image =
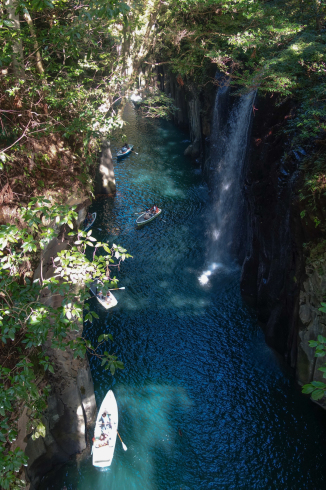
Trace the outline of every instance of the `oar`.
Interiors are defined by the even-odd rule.
[[[115,290],[123,290],[126,288],[124,287],[119,287],[121,288],[109,289],[110,291]]]
[[[134,152],[137,156],[139,154],[133,150],[130,151]]]
[[[118,431],[117,432],[117,433],[122,444],[122,446],[125,452],[126,450],[127,452],[127,446],[124,444]]]

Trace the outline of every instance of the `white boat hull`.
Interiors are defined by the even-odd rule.
[[[98,282],[98,280],[96,280],[91,284],[90,289],[93,294],[97,299],[102,306],[106,309],[112,308],[112,307],[116,306],[118,302],[112,292],[110,292],[110,296],[108,298],[103,296],[104,297],[100,297],[99,293],[101,289],[101,283]]]
[[[143,213],[137,218],[136,223],[139,226],[143,225],[153,220],[161,214],[162,210],[163,209],[158,208],[158,212],[147,219],[145,218],[146,214],[150,211],[147,211]]]
[[[118,428],[118,406],[112,390],[110,390],[105,397],[98,412],[94,433],[92,452],[92,462],[94,466],[102,468],[110,466],[112,462],[115,448]],[[111,427],[108,426],[104,427],[100,420],[103,413],[104,412],[110,415]],[[104,434],[108,437],[102,441],[100,439],[102,434]]]

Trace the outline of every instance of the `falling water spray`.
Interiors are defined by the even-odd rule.
[[[202,284],[206,284],[213,273],[221,267],[229,266],[232,262],[232,250],[240,238],[239,218],[241,214],[241,177],[248,146],[248,136],[253,110],[253,104],[256,92],[252,92],[239,98],[233,106],[227,121],[223,121],[228,97],[228,91],[226,87],[222,87],[218,91],[216,98],[214,110],[214,118],[212,127],[211,150],[211,167],[213,183],[212,199],[210,221],[210,227],[207,250],[207,260],[209,264],[206,271],[198,278]]]

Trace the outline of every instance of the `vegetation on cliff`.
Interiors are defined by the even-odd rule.
[[[17,418],[23,407],[27,408],[32,437],[45,436],[42,420],[42,413],[46,407],[46,399],[51,387],[51,377],[42,374],[54,372],[50,357],[46,354],[49,348],[65,350],[67,347],[74,351],[74,356],[84,356],[86,351],[100,358],[103,366],[114,374],[115,370],[123,368],[123,363],[114,355],[98,347],[103,343],[113,339],[110,334],[101,335],[98,340],[99,345],[94,347],[86,338],[77,336],[75,340],[66,341],[70,331],[79,332],[83,317],[83,307],[88,309],[88,305],[83,302],[90,297],[89,284],[97,277],[104,283],[103,291],[105,295],[108,287],[116,287],[118,281],[111,271],[129,256],[121,246],[113,245],[110,249],[107,244],[98,242],[92,236],[92,232],[71,231],[74,227],[73,222],[78,216],[74,210],[64,205],[53,205],[45,198],[33,198],[26,209],[21,209],[21,215],[26,227],[20,228],[14,225],[0,225],[0,326],[1,330],[0,377],[1,381],[0,402],[0,436],[1,488],[18,488],[23,482],[16,476],[21,464],[27,464],[26,456],[18,449],[11,451],[9,446],[17,437]],[[53,276],[47,279],[43,279],[43,252],[48,243],[58,235],[59,229],[65,248],[52,258]],[[27,261],[40,261],[40,277],[32,280],[24,276],[24,268]],[[93,317],[99,318],[95,312],[90,311],[84,316],[84,321],[92,321]],[[86,250],[89,246],[95,249],[90,261],[86,256]],[[53,307],[55,296],[62,296],[61,306]],[[101,247],[108,254],[97,256],[95,251]],[[47,349],[42,348],[47,341]]]
[[[326,383],[319,381],[314,380],[303,386],[302,391],[305,394],[310,394],[312,399],[316,401],[323,399],[326,395]],[[326,338],[319,334],[317,340],[309,340],[309,346],[315,349],[315,358],[321,358],[326,356]],[[317,369],[323,373],[323,378],[326,378],[326,364],[323,366]],[[321,307],[318,310],[326,314],[326,303],[321,303]]]
[[[164,2],[159,19],[159,30],[153,52],[153,61],[165,63],[176,73],[178,84],[183,85],[194,79],[199,87],[211,82],[218,85],[221,79],[208,78],[211,63],[229,79],[237,94],[255,90],[272,98],[281,104],[292,99],[292,108],[284,121],[279,121],[280,130],[285,132],[288,142],[283,160],[291,160],[301,165],[304,177],[300,198],[303,202],[302,218],[312,212],[315,224],[324,227],[323,211],[320,206],[320,198],[325,194],[326,124],[325,98],[326,84],[326,30],[325,26],[326,4],[318,0],[292,0],[285,2],[279,0],[269,1],[257,0],[195,1],[182,1]]]

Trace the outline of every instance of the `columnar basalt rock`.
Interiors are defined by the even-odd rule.
[[[193,160],[199,160],[203,164],[205,157],[209,153],[207,144],[207,140],[210,135],[212,114],[213,110],[216,88],[213,82],[208,84],[202,89],[198,89],[194,83],[187,80],[183,80],[180,76],[176,76],[168,71],[164,66],[158,67],[158,79],[160,83],[160,89],[173,99],[177,110],[174,116],[174,121],[179,127],[189,130],[190,136],[190,144],[186,149],[184,154]]]
[[[297,190],[300,176],[297,162],[291,158],[286,161],[282,159],[287,142],[284,137],[279,136],[281,125],[280,121],[284,121],[291,108],[290,104],[284,104],[276,109],[274,104],[263,97],[255,101],[255,112],[249,160],[244,174],[243,185],[247,211],[247,241],[245,258],[242,269],[241,288],[242,294],[257,308],[258,318],[263,327],[267,343],[283,355],[294,368],[296,364],[298,329],[297,321],[300,281],[304,264],[302,251],[303,235],[297,196]]]

